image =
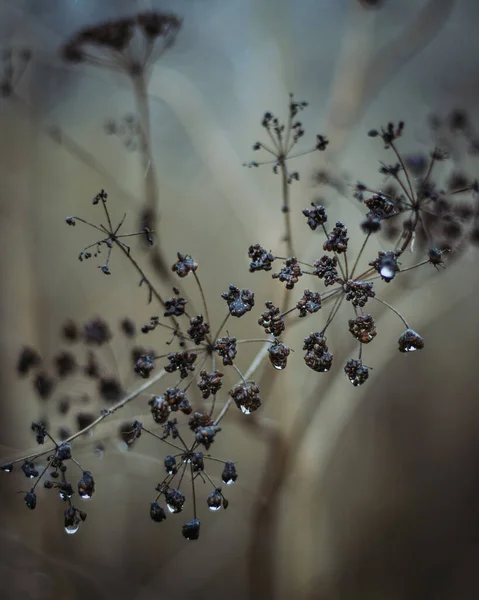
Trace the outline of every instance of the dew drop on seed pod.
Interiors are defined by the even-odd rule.
[[[221,506],[221,505],[217,506],[209,506],[209,510],[215,512],[219,510],[220,510]]]
[[[285,367],[285,365],[283,364],[274,364],[273,367],[277,370],[283,370]]]
[[[73,524],[65,527],[65,532],[70,535],[71,535],[75,534],[78,530],[79,528],[79,524]]]
[[[383,278],[388,279],[393,279],[395,275],[395,271],[388,265],[384,265],[380,270],[380,274]]]
[[[243,411],[243,414],[247,415],[251,414],[251,411],[246,407],[242,405],[241,408],[240,406],[242,413]]]
[[[167,503],[166,505],[168,510],[169,510],[169,512],[174,514],[175,513],[177,512],[176,508],[173,506]]]
[[[91,499],[92,496],[89,494],[85,493],[81,494],[80,492],[80,498],[84,499],[85,500]]]
[[[417,348],[411,345],[408,346],[404,348],[405,352],[413,352],[417,350]]]

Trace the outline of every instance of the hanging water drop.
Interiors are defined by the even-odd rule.
[[[73,524],[65,526],[65,532],[70,535],[72,535],[76,533],[78,531],[79,527],[79,523],[73,523]]]

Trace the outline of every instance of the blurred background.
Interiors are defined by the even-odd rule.
[[[65,218],[73,214],[98,222],[98,209],[90,200],[104,187],[115,222],[126,213],[125,229],[136,231],[144,202],[144,171],[136,145],[107,132],[106,125],[137,113],[131,82],[124,75],[84,64],[68,65],[59,58],[62,45],[82,27],[148,10],[172,11],[184,20],[177,40],[153,67],[148,90],[152,155],[158,180],[159,242],[169,264],[180,250],[195,256],[213,320],[218,328],[225,313],[220,294],[230,283],[256,291],[256,309],[242,319],[238,337],[259,337],[257,319],[266,299],[280,303],[283,288],[266,273],[248,273],[247,247],[257,242],[284,257],[281,184],[268,167],[247,170],[241,163],[258,158],[251,145],[264,134],[259,124],[266,109],[286,119],[289,92],[310,105],[300,116],[305,128],[304,149],[314,144],[316,132],[329,136],[328,151],[305,156],[294,163],[302,178],[290,188],[297,253],[305,261],[315,260],[323,242],[306,228],[300,211],[318,196],[327,204],[330,223],[341,218],[348,226],[353,247],[360,247],[363,237],[358,225],[365,211],[352,196],[355,181],[384,186],[377,163],[389,155],[366,132],[391,120],[407,123],[398,147],[405,153],[427,153],[435,142],[429,117],[464,108],[476,125],[479,94],[479,4],[472,0],[0,0],[0,31],[4,65],[14,57],[14,93],[0,98],[0,233],[1,237],[0,372],[0,461],[15,459],[35,447],[30,422],[45,418],[55,431],[62,425],[75,432],[78,412],[98,414],[102,405],[94,389],[76,376],[59,385],[54,400],[42,401],[15,369],[23,345],[34,346],[48,363],[65,345],[60,329],[69,318],[80,324],[93,317],[105,318],[116,336],[99,354],[103,371],[117,377],[128,391],[137,385],[128,356],[136,343],[163,349],[166,338],[158,331],[131,341],[118,332],[121,319],[128,316],[140,327],[159,309],[146,305],[146,294],[127,260],[113,252],[110,277],[103,276],[95,261],[78,262],[78,251],[96,239],[92,230],[65,226]],[[368,383],[357,390],[346,379],[341,366],[355,349],[348,331],[346,306],[329,331],[329,346],[338,361],[328,375],[310,372],[302,361],[301,340],[315,327],[309,318],[292,330],[284,340],[294,349],[287,370],[275,374],[268,363],[256,376],[263,386],[261,415],[246,424],[235,409],[226,417],[214,454],[237,462],[239,479],[229,492],[230,509],[211,515],[201,500],[202,537],[194,544],[184,540],[174,516],[159,525],[149,520],[149,506],[163,469],[164,449],[144,437],[128,452],[119,444],[118,431],[125,419],[149,418],[145,394],[76,444],[75,456],[94,473],[98,490],[86,509],[89,516],[75,536],[64,535],[62,502],[41,489],[36,511],[27,511],[23,498],[26,479],[18,472],[0,478],[0,571],[4,599],[148,598],[319,598],[327,600],[471,599],[478,597],[479,521],[477,362],[479,358],[477,303],[479,284],[476,251],[469,247],[438,273],[430,266],[379,290],[425,338],[425,350],[413,356],[397,352],[397,339],[403,328],[396,316],[374,304],[379,335],[365,355],[372,369]],[[443,134],[453,160],[437,169],[439,182],[456,170],[477,177],[477,160],[467,152],[462,139]],[[64,393],[76,398],[68,415],[59,415],[57,401]],[[143,245],[132,242],[132,253],[147,268],[151,268]],[[256,351],[244,345],[238,361],[245,372]],[[369,248],[368,261],[388,242],[380,236]],[[170,295],[171,283],[154,273],[154,283]],[[199,307],[199,292],[189,279],[184,287]],[[321,172],[333,184],[317,186]]]

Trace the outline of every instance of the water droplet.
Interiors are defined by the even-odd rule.
[[[219,506],[211,506],[209,507],[210,511],[216,512],[216,511],[220,510],[221,506],[221,505]]]
[[[280,364],[275,364],[273,365],[276,370],[283,370],[285,366],[286,365]]]
[[[82,494],[80,492],[80,498],[84,499],[85,500],[91,499],[92,496],[91,495],[86,493]]]
[[[166,505],[170,513],[174,513],[172,514],[179,512],[173,505],[167,504]]]
[[[230,479],[225,482],[227,484],[225,485],[230,485],[234,484],[234,479]]]
[[[251,411],[246,407],[242,405],[241,404],[241,408],[240,406],[242,413],[243,411],[243,414],[247,415],[251,414]]]
[[[391,279],[394,278],[395,272],[389,265],[384,265],[380,270],[380,274],[383,278],[387,279]]]
[[[74,534],[78,531],[79,527],[79,524],[71,524],[73,525],[66,526],[65,529],[66,533],[70,535]]]
[[[407,352],[413,352],[417,350],[418,349],[411,345],[405,348],[406,353]]]

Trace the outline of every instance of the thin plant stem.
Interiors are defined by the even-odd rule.
[[[358,254],[354,263],[353,268],[352,268],[350,277],[354,280],[354,275],[360,259],[364,251],[370,237],[371,233],[368,233],[365,238]]]
[[[408,330],[409,326],[407,322],[400,312],[393,307],[385,301],[382,300],[375,296],[371,298],[384,305],[397,315],[405,325]]]

